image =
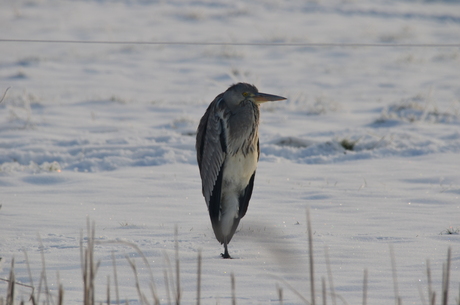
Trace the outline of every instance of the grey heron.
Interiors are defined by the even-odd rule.
[[[245,216],[253,190],[255,174],[260,152],[258,131],[259,119],[259,106],[262,102],[283,100],[287,98],[270,94],[260,93],[255,86],[245,83],[238,83],[231,86],[224,92],[218,95],[210,104],[200,121],[197,132],[196,143],[197,158],[202,184],[202,192],[205,199],[216,239],[224,246],[224,251],[221,255],[225,258],[231,258],[228,252],[228,244],[232,238],[237,228],[241,218]]]

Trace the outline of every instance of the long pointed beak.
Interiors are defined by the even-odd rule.
[[[257,93],[253,98],[254,101],[258,104],[265,103],[263,102],[273,101],[286,100],[286,98],[280,96],[263,93]]]

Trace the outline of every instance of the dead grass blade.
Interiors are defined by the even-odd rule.
[[[308,207],[306,212],[307,220],[307,231],[308,235],[309,253],[310,278],[311,301],[311,305],[315,305],[315,294],[314,273],[314,269],[313,248],[313,241],[311,225],[310,213],[310,209]]]
[[[5,91],[1,99],[0,100],[0,105],[2,103],[7,93],[10,88],[9,86]]]
[[[142,305],[150,305],[147,299],[140,289],[140,285],[138,275],[137,268],[135,262],[135,260],[130,258],[127,254],[125,257],[129,264],[133,272],[135,280],[135,286],[138,293],[139,300],[141,304]]]
[[[180,275],[180,266],[179,255],[178,236],[178,229],[176,224],[175,229],[175,253],[176,273],[176,296],[175,294],[176,305],[180,305],[181,294]]]
[[[367,293],[368,287],[367,289],[368,279],[368,273],[367,269],[364,269],[363,284],[363,305],[367,305]]]
[[[332,305],[336,305],[336,295],[333,282],[333,278],[331,268],[330,260],[329,256],[328,249],[329,248],[325,247],[325,255],[327,271],[328,279],[330,290]]]
[[[14,265],[14,257],[12,260],[10,274],[9,272],[9,277],[7,291],[6,305],[13,305],[14,303],[15,282]]]
[[[197,305],[200,305],[201,297],[201,271],[202,257],[201,250],[199,250],[198,253],[198,258],[197,283]]]
[[[231,276],[231,284],[232,300],[232,305],[236,305],[236,295],[235,278],[233,271],[230,276]]]
[[[390,251],[390,255],[392,272],[393,284],[394,288],[395,302],[396,305],[402,305],[402,300],[399,294],[398,284],[397,280],[396,265],[394,252],[393,245],[391,244],[389,245]]]
[[[450,273],[451,253],[451,249],[449,246],[447,256],[447,260],[445,264],[443,264],[443,269],[442,294],[442,300],[441,304],[443,305],[447,305],[448,303],[448,299],[449,281]]]

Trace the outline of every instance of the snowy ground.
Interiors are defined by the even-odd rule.
[[[177,224],[179,236],[182,300],[185,305],[196,301],[197,252],[202,251],[202,304],[231,303],[230,273],[235,273],[237,304],[278,304],[277,285],[284,290],[284,304],[298,304],[302,301],[287,288],[286,282],[310,299],[305,208],[311,207],[318,296],[321,278],[327,275],[324,249],[328,249],[336,292],[350,304],[361,303],[363,270],[369,270],[368,304],[392,304],[394,300],[390,246],[394,248],[398,286],[404,304],[424,304],[419,289],[427,299],[426,259],[430,259],[434,285],[440,302],[441,276],[448,247],[452,247],[450,305],[457,299],[460,282],[460,234],[445,234],[460,227],[460,48],[324,47],[95,44],[69,44],[0,42],[0,94],[11,87],[0,108],[0,236],[1,278],[7,278],[13,256],[18,281],[30,285],[24,250],[28,256],[34,287],[38,286],[42,268],[41,253],[43,249],[50,290],[55,294],[58,281],[64,285],[66,305],[82,303],[80,260],[80,235],[86,236],[87,217],[95,221],[97,241],[126,241],[136,244],[148,259],[162,303],[169,302],[163,272],[170,275],[167,259],[174,260],[174,229]],[[318,43],[460,43],[460,5],[454,1],[232,1],[111,1],[5,0],[0,6],[0,39],[58,39],[62,40]],[[261,112],[261,154],[253,197],[247,214],[229,248],[234,260],[222,260],[219,255],[222,249],[214,238],[202,195],[194,148],[194,134],[201,115],[214,97],[236,81],[253,82],[263,92],[286,96],[289,100],[263,105]],[[108,275],[113,289],[112,252],[117,259],[120,299],[138,304],[133,275],[124,255],[135,258],[142,289],[148,293],[149,271],[135,249],[120,243],[96,245],[95,256],[101,263],[97,279],[97,300],[104,301]],[[23,287],[17,299],[26,298],[31,289]],[[0,281],[0,296],[6,296],[6,283]]]

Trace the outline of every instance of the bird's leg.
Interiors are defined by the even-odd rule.
[[[231,257],[228,252],[227,244],[228,243],[224,242],[224,253],[221,253],[221,255],[224,259],[228,259],[229,257],[231,260]]]

